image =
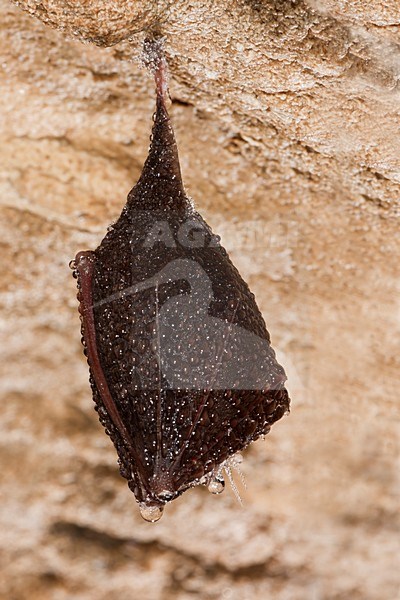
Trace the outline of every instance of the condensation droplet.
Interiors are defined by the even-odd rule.
[[[217,476],[212,480],[208,486],[208,490],[213,494],[218,494],[222,493],[225,487],[225,483],[223,478],[219,476]]]
[[[238,452],[232,456],[232,466],[237,466],[243,463],[243,455],[239,452]]]
[[[143,519],[148,522],[156,522],[160,520],[163,514],[164,507],[160,506],[149,506],[143,503],[139,505],[140,513]]]

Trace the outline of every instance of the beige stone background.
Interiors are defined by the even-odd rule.
[[[400,186],[400,10],[398,0],[325,0],[301,1],[201,0],[168,2],[27,0],[20,2],[46,24],[6,0],[0,0],[0,253],[1,401],[0,438],[0,598],[8,600],[128,600],[211,599],[234,600],[399,600],[399,378],[400,311],[399,248]],[[78,250],[95,247],[121,209],[128,191],[138,176],[147,151],[154,100],[152,80],[138,62],[144,28],[159,22],[167,38],[172,109],[186,185],[198,208],[221,238],[257,297],[280,358],[288,373],[293,411],[247,451],[243,467],[247,482],[242,509],[229,489],[217,498],[202,489],[192,490],[166,508],[162,521],[152,525],[141,520],[132,494],[118,474],[116,456],[93,411],[86,364],[81,351],[75,285],[67,264]]]

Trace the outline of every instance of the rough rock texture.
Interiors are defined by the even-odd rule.
[[[194,598],[301,600],[393,600],[399,598],[399,450],[398,403],[400,323],[399,272],[400,143],[398,133],[400,12],[396,0],[283,2],[224,0],[164,3],[114,2],[21,2],[60,27],[105,46],[124,40],[109,49],[80,44],[49,28],[5,0],[0,0],[0,53],[1,367],[1,599],[185,599]],[[159,525],[146,525],[118,473],[114,450],[102,431],[92,407],[86,365],[81,352],[75,286],[67,265],[78,249],[96,247],[110,221],[117,217],[145,156],[154,104],[152,81],[136,61],[143,35],[134,33],[156,21],[159,8],[171,69],[172,108],[186,187],[255,292],[288,378],[293,404],[292,414],[246,453],[244,467],[248,485],[242,510],[228,490],[219,498],[194,489],[170,506]]]

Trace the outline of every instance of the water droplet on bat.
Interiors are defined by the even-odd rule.
[[[142,517],[145,521],[154,523],[160,520],[163,514],[164,507],[160,506],[149,506],[143,503],[142,502],[139,506],[140,513]]]
[[[225,487],[225,482],[222,476],[217,476],[209,483],[208,488],[209,492],[216,495],[221,493],[223,492]]]

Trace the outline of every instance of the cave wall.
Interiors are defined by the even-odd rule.
[[[400,11],[396,2],[271,1],[115,2],[22,1],[16,4],[0,0],[0,236],[2,267],[0,271],[1,347],[1,559],[0,596],[8,599],[65,598],[223,599],[374,600],[397,597],[399,463],[398,388],[400,327],[399,238],[400,177],[399,140]],[[75,284],[67,264],[78,250],[95,247],[121,209],[146,157],[154,105],[153,82],[139,60],[145,31],[161,29],[166,38],[173,116],[187,191],[225,245],[256,297],[287,375],[293,411],[273,428],[272,433],[245,451],[243,509],[228,489],[218,498],[196,488],[171,504],[161,522],[151,526],[140,519],[134,498],[117,472],[116,455],[93,410],[86,366],[81,350]]]

